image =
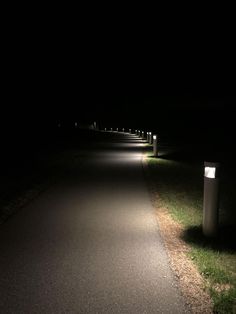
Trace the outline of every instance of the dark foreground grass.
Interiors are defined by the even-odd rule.
[[[236,313],[236,232],[236,209],[233,198],[234,194],[234,183],[226,173],[222,172],[222,185],[226,185],[221,187],[220,222],[219,236],[215,239],[207,239],[203,236],[201,227],[202,219],[203,189],[203,162],[193,161],[175,161],[162,158],[153,158],[150,151],[147,156],[149,179],[152,186],[161,200],[163,206],[167,208],[173,219],[177,221],[184,227],[183,240],[191,246],[190,257],[196,264],[200,272],[205,279],[206,287],[212,297],[214,304],[214,311],[217,313]]]

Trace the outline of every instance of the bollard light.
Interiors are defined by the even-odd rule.
[[[144,138],[144,131],[142,131],[142,138]]]
[[[152,132],[149,132],[149,144],[152,144],[153,143]]]
[[[77,128],[77,122],[75,122],[75,128]]]
[[[216,236],[218,231],[218,227],[219,205],[219,184],[220,186],[219,174],[220,164],[216,162],[204,162],[204,189],[203,212],[203,233],[205,236],[212,237]]]
[[[118,128],[116,130],[118,133]]]
[[[137,135],[138,134],[138,130],[135,130],[135,134]]]
[[[129,133],[131,134],[131,129],[129,129]]]
[[[141,132],[142,131],[138,130],[138,136],[141,137]]]
[[[123,133],[124,132],[124,128],[122,128]]]
[[[107,131],[107,128],[105,128],[105,131]]]
[[[113,128],[111,128],[111,133],[113,130]]]
[[[147,142],[149,142],[149,133],[151,132],[147,132],[146,137]]]
[[[157,140],[157,135],[153,135],[153,153],[154,157],[158,157],[158,153]]]

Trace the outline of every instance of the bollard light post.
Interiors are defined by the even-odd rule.
[[[149,141],[149,132],[146,133],[146,139],[148,143]]]
[[[130,128],[129,131],[130,135],[132,133]]]
[[[139,131],[135,130],[135,135],[139,134],[137,132]]]
[[[118,128],[116,130],[118,133]]]
[[[142,131],[141,134],[142,139],[144,139],[144,131]]]
[[[111,128],[111,133],[113,130],[113,128]]]
[[[141,135],[141,131],[139,129],[138,131],[138,137],[142,136]]]
[[[220,164],[216,162],[204,162],[204,189],[203,212],[203,234],[208,237],[213,237],[217,235],[218,231],[218,226],[219,204],[219,188],[220,184],[219,175]]]
[[[153,135],[153,153],[154,157],[158,157],[158,153],[157,140],[157,135]]]
[[[123,134],[124,132],[124,128],[122,128]]]
[[[107,131],[107,128],[105,128],[105,131]]]
[[[152,132],[149,132],[149,144],[151,145],[153,142]]]

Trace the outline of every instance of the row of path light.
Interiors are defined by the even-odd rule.
[[[157,140],[157,136],[156,134],[152,134],[152,132],[147,132],[139,130],[135,130],[135,135],[142,139],[147,141],[150,145],[153,145],[153,155],[154,157],[158,157],[158,151]],[[119,128],[114,128],[116,129],[111,128],[109,129],[105,128],[104,131],[117,132],[119,132]],[[127,133],[125,132],[125,128],[121,128],[123,129],[120,129],[123,133]],[[129,129],[129,134],[132,134],[132,129]]]
[[[204,187],[203,210],[203,232],[205,236],[210,237],[214,237],[218,234],[219,216],[219,174],[220,164],[216,162],[204,162]],[[157,134],[152,134],[152,132],[147,132],[139,130],[135,130],[134,134],[139,138],[147,141],[151,145],[153,145],[153,157],[158,157],[158,139]],[[113,131],[119,132],[119,128],[114,129],[112,128],[109,129],[105,128],[105,131],[115,132]],[[128,132],[125,132],[125,128],[120,129],[123,133],[127,133],[132,134],[132,129],[128,129]]]

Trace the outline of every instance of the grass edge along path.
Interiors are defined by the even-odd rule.
[[[158,172],[156,167],[160,165],[157,159],[148,158],[148,154],[143,160],[143,163],[146,177],[151,194],[152,201],[157,213],[157,218],[161,231],[170,259],[171,266],[178,279],[181,288],[192,309],[193,313],[236,313],[235,297],[236,293],[236,281],[235,274],[230,270],[226,272],[216,265],[216,261],[220,260],[222,264],[224,259],[228,261],[232,268],[236,255],[236,253],[215,251],[206,246],[198,246],[185,240],[183,236],[189,225],[194,225],[198,228],[202,218],[197,208],[203,201],[197,192],[194,196],[197,200],[196,204],[190,202],[186,202],[192,206],[191,216],[189,215],[184,207],[178,212],[180,206],[180,202],[184,202],[188,196],[183,188],[184,184],[180,185],[183,190],[180,201],[172,189],[168,190],[168,181],[160,183],[160,181],[163,177],[163,172],[158,179]],[[164,187],[168,193],[164,194]],[[184,181],[183,177],[177,179]],[[171,161],[163,161],[163,163]],[[208,297],[211,296],[212,300]]]

